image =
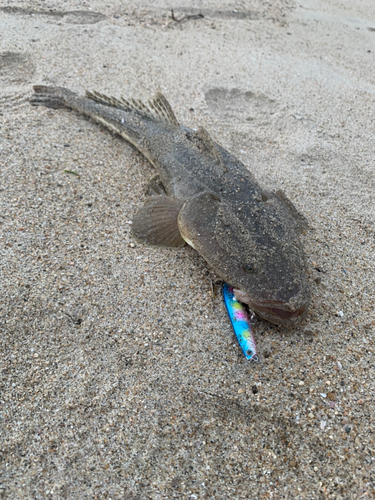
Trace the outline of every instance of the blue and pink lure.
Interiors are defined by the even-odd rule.
[[[256,346],[247,312],[242,304],[236,300],[233,291],[233,287],[224,283],[223,290],[224,301],[236,336],[242,350],[246,358],[251,361],[258,361],[257,351]]]

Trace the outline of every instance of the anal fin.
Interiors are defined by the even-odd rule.
[[[142,243],[150,246],[161,247],[180,247],[184,246],[185,242],[180,233],[178,226],[178,215],[184,203],[182,201],[165,196],[151,196],[146,200],[144,205],[133,218],[132,223],[132,232],[135,238]]]

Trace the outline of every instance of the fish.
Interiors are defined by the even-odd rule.
[[[157,172],[148,182],[145,202],[132,219],[132,233],[135,239],[143,244],[161,248],[182,247],[187,243],[201,255],[211,269],[226,283],[231,285],[236,300],[244,303],[261,318],[277,325],[289,327],[298,324],[306,317],[310,301],[310,292],[306,266],[306,259],[300,236],[306,229],[306,220],[281,190],[273,192],[261,187],[245,165],[215,141],[202,125],[195,130],[180,124],[165,96],[159,92],[149,101],[111,97],[96,91],[87,91],[82,97],[67,88],[35,85],[31,105],[71,109],[103,126],[132,144],[153,166]]]

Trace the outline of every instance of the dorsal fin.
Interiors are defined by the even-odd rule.
[[[228,171],[226,166],[223,161],[223,159],[218,148],[208,132],[204,127],[200,126],[195,133],[196,137],[203,143],[205,147],[220,165],[226,173]]]
[[[159,120],[175,126],[179,126],[178,122],[169,103],[162,93],[158,92],[155,97],[146,104],[137,99],[133,99],[127,100],[123,98],[118,99],[114,97],[110,97],[96,91],[86,91],[86,97],[99,103],[107,106],[111,106],[125,111],[132,112],[151,118],[155,120]]]

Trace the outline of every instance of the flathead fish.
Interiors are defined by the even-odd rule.
[[[306,316],[310,298],[304,252],[298,235],[303,219],[281,191],[271,192],[261,188],[250,171],[236,158],[213,140],[204,127],[193,130],[179,124],[166,98],[160,92],[148,104],[134,99],[129,100],[108,97],[98,92],[87,92],[84,98],[65,88],[36,86],[30,103],[55,108],[70,108],[104,126],[122,137],[140,151],[151,163],[159,173],[149,181],[148,196],[143,206],[133,218],[132,229],[134,237],[144,244],[162,247],[179,247],[187,243],[197,250],[207,263],[222,279],[233,287],[236,299],[247,304],[251,310],[272,323],[289,326],[294,324]]]

